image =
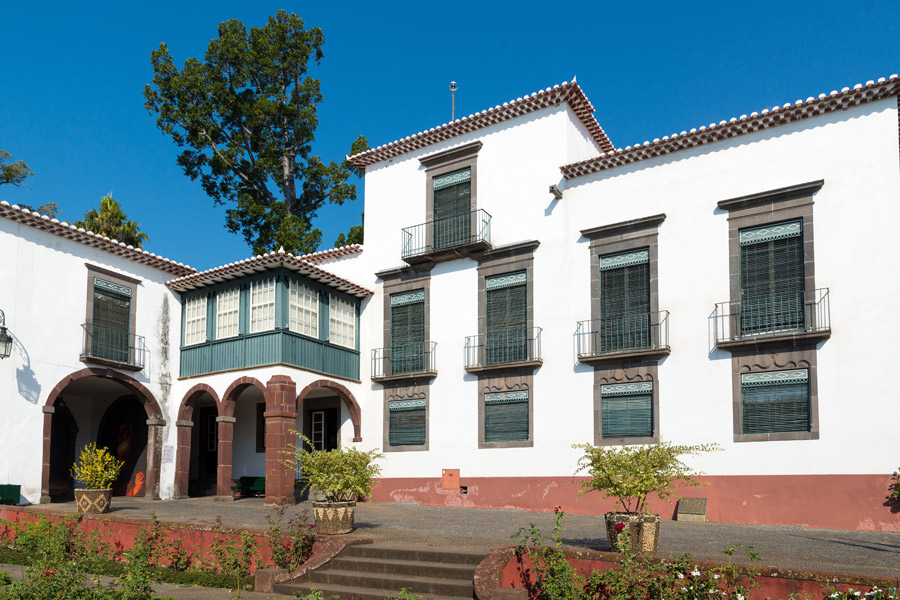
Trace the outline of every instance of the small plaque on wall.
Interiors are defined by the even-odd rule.
[[[693,497],[684,497],[679,500],[677,506],[677,513],[676,520],[680,521],[703,522],[707,522],[707,498]]]
[[[163,445],[162,452],[162,463],[174,463],[174,455],[175,453],[173,445]]]

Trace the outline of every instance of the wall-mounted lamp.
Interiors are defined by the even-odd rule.
[[[0,359],[9,357],[11,353],[13,338],[5,326],[5,313],[0,309]]]
[[[563,196],[563,194],[556,184],[553,184],[549,186],[549,191],[557,200],[561,200]]]

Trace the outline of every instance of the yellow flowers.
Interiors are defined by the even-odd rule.
[[[95,443],[91,443],[83,448],[78,461],[72,466],[71,473],[74,479],[89,489],[109,489],[117,477],[124,463],[113,456],[104,448],[97,448]]]

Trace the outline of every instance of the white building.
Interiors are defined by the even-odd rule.
[[[300,257],[272,254],[201,272],[0,204],[0,252],[17,258],[0,275],[0,303],[16,341],[13,357],[0,363],[0,407],[10,429],[0,440],[0,482],[20,483],[27,501],[45,500],[71,486],[60,469],[79,445],[95,440],[135,456],[121,492],[167,498],[214,492],[226,498],[238,476],[265,476],[268,502],[291,499],[294,477],[277,462],[295,427],[326,448],[345,443],[384,450],[383,475],[374,499],[466,506],[602,512],[613,505],[577,495],[570,482],[579,453],[572,443],[717,442],[724,451],[692,460],[710,485],[686,493],[707,498],[709,520],[899,531],[900,517],[885,500],[896,464],[900,413],[891,384],[892,299],[900,286],[890,267],[900,254],[891,226],[900,220],[899,77],[877,81],[617,151],[593,117],[593,108],[576,83],[566,83],[355,156],[365,175],[367,244]],[[661,502],[653,507],[671,518],[674,508]],[[101,333],[110,324],[121,339]]]

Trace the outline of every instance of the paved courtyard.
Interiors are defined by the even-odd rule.
[[[725,562],[727,558],[722,551],[728,544],[742,544],[753,547],[762,559],[758,566],[771,566],[785,569],[860,574],[900,578],[900,533],[816,529],[792,526],[676,522],[664,520],[661,527],[660,555],[688,553],[698,560]],[[552,530],[552,513],[538,513],[519,510],[480,509],[426,506],[410,503],[359,503],[357,510],[355,535],[374,538],[376,542],[436,546],[487,548],[514,545],[511,535],[533,521],[548,538]],[[227,502],[206,498],[172,501],[157,501],[116,497],[110,516],[129,518],[148,518],[154,511],[161,521],[211,525],[219,515],[226,526],[267,529],[266,516],[270,511],[261,498],[250,498]],[[573,547],[608,551],[601,515],[567,515],[564,542]],[[73,513],[76,508],[74,502],[32,506],[29,510]],[[305,502],[289,508],[285,518],[311,508],[311,503]],[[749,564],[746,553],[736,552],[734,561]]]

